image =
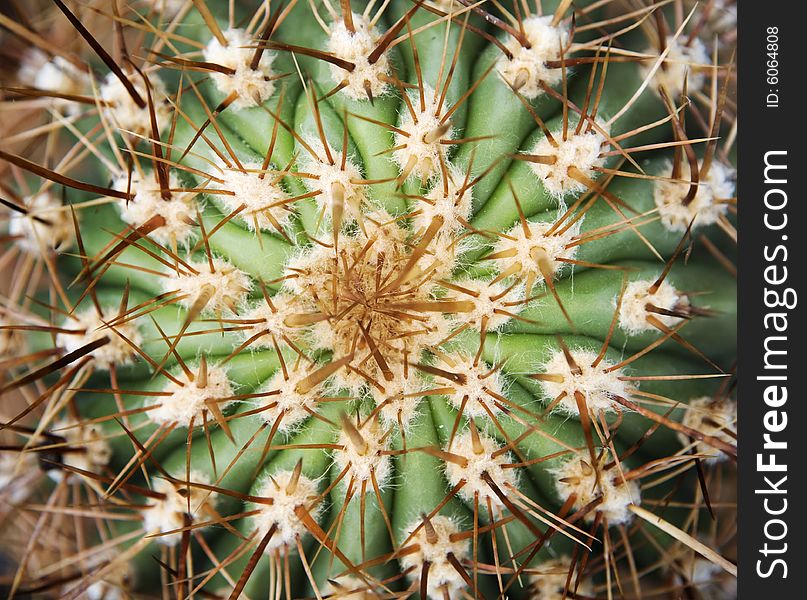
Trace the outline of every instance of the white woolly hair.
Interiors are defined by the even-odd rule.
[[[182,533],[177,531],[185,526],[184,519],[185,513],[190,514],[192,521],[209,519],[208,513],[214,508],[218,498],[217,494],[197,486],[191,485],[176,484],[166,479],[157,478],[152,480],[151,486],[154,491],[165,495],[164,499],[149,499],[149,505],[141,511],[144,532],[151,534],[167,534],[155,537],[158,543],[168,546],[175,546],[181,541]],[[191,470],[189,481],[206,485],[211,483],[207,473]]]
[[[117,553],[111,547],[108,551],[94,552],[92,558],[88,558],[85,567],[92,582],[84,592],[88,600],[130,600],[137,582],[136,574],[131,562],[126,560],[126,556]],[[65,585],[62,592],[66,597],[68,592],[75,592],[84,587],[87,581],[86,577]]]
[[[215,365],[207,366],[205,386],[200,388],[198,376],[191,380],[183,370],[173,376],[179,381],[169,380],[162,391],[171,395],[165,396],[160,396],[156,408],[149,410],[148,415],[153,422],[164,425],[175,423],[180,427],[190,427],[192,421],[196,428],[204,424],[204,413],[209,410],[208,403],[215,403],[219,410],[223,410],[232,403],[232,400],[224,400],[233,396],[233,385],[228,377],[226,369]],[[192,371],[197,370],[198,366],[192,364],[187,366]]]
[[[451,164],[448,169],[448,177],[444,180],[442,176],[438,177],[431,189],[425,196],[425,201],[416,203],[415,208],[418,214],[413,218],[414,231],[426,230],[436,216],[442,217],[443,221],[440,231],[453,236],[466,229],[462,221],[468,222],[471,218],[472,206],[473,188],[462,189],[466,179],[465,172]]]
[[[104,570],[104,580],[93,582],[86,590],[88,600],[126,600],[132,597],[132,591],[135,586],[134,577],[129,571],[129,564],[118,561],[113,563],[115,567],[111,573],[106,567]]]
[[[0,359],[9,357],[14,353],[22,354],[28,346],[27,342],[27,338],[24,332],[17,329],[1,329],[4,327],[9,327],[18,322],[8,318],[2,309],[0,309]]]
[[[376,419],[369,419],[361,426],[355,425],[364,442],[364,446],[358,445],[343,429],[340,434],[337,443],[341,448],[333,449],[332,458],[340,472],[347,468],[349,476],[346,480],[355,479],[356,484],[360,486],[364,481],[367,488],[367,493],[373,492],[373,487],[371,483],[373,476],[380,489],[385,486],[392,474],[391,456],[382,453],[389,448],[389,437],[384,429]]]
[[[37,89],[67,95],[87,95],[90,90],[90,79],[89,74],[61,56],[50,57],[35,46],[26,50],[22,58],[17,76],[20,82]],[[82,110],[82,104],[71,100],[60,98],[52,98],[48,100],[54,108],[72,116],[80,114]]]
[[[384,79],[390,75],[390,64],[385,52],[374,63],[370,63],[368,58],[378,45],[383,34],[371,24],[370,20],[362,15],[353,13],[352,18],[354,31],[349,31],[343,19],[332,22],[326,43],[328,52],[338,58],[352,63],[354,67],[351,72],[335,64],[329,64],[332,81],[336,84],[346,84],[341,91],[354,100],[368,100],[368,89],[373,98],[385,95],[389,90],[389,85]]]
[[[701,433],[706,436],[711,436],[731,445],[736,443],[737,423],[737,401],[728,398],[704,396],[692,399],[688,402],[682,420],[682,424]],[[694,444],[694,451],[704,456],[707,463],[715,464],[727,460],[729,455],[704,442],[696,441],[681,433],[677,433],[678,438],[682,445],[687,446]]]
[[[221,195],[221,203],[228,212],[234,212],[244,205],[245,207],[239,214],[237,218],[244,223],[250,231],[260,230],[274,232],[285,229],[289,224],[292,212],[284,202],[290,198],[279,181],[280,175],[262,171],[262,164],[249,162],[243,164],[243,169],[222,167],[223,188],[233,193]]]
[[[504,311],[515,315],[523,309],[524,304],[507,305],[523,299],[524,291],[524,285],[514,285],[509,281],[501,281],[494,283],[478,279],[466,278],[456,278],[452,283],[473,292],[473,296],[458,292],[450,291],[459,301],[470,302],[473,306],[473,311],[461,313],[462,320],[472,324],[479,329],[483,320],[487,319],[487,330],[492,331],[499,330],[513,319],[510,315],[501,313]]]
[[[310,289],[323,290],[331,280],[331,273],[329,269],[332,263],[334,253],[333,249],[319,244],[314,244],[309,246],[299,247],[292,251],[284,267],[283,293],[298,296],[310,293]],[[340,248],[344,246],[340,242]]]
[[[306,136],[305,143],[313,152],[303,151],[300,157],[300,166],[303,172],[311,176],[301,178],[304,184],[311,192],[319,192],[314,198],[320,210],[324,209],[324,217],[330,222],[334,206],[343,206],[345,224],[354,223],[362,214],[362,207],[369,201],[367,186],[358,182],[363,180],[362,172],[358,162],[351,156],[344,157],[342,152],[328,145],[328,153],[319,138]],[[333,163],[328,160],[329,152]],[[345,164],[343,170],[342,165],[343,159]]]
[[[262,335],[251,342],[249,347],[253,349],[266,348],[274,348],[273,337],[280,343],[283,334],[292,338],[299,334],[299,328],[287,326],[286,320],[289,316],[300,311],[304,304],[298,302],[300,297],[281,291],[271,298],[274,311],[264,299],[247,307],[240,314],[240,319],[244,321],[243,330],[239,332],[243,339],[248,340],[258,335]]]
[[[729,205],[727,201],[735,195],[735,170],[716,161],[712,162],[705,180],[699,181],[695,196],[687,206],[683,204],[691,185],[687,181],[691,176],[691,169],[687,160],[682,162],[681,167],[680,181],[656,180],[654,184],[654,199],[663,226],[670,232],[684,232],[692,222],[692,230],[714,224],[728,212]],[[672,174],[673,166],[671,161],[667,161],[663,172]]]
[[[530,233],[528,237],[521,223],[515,225],[494,245],[493,253],[515,252],[515,255],[491,260],[499,271],[504,271],[513,264],[521,263],[521,274],[532,274],[536,283],[544,282],[544,275],[538,262],[539,259],[546,259],[549,264],[545,267],[556,278],[564,271],[570,269],[570,264],[557,260],[561,258],[574,259],[578,250],[578,246],[567,247],[579,233],[583,219],[579,219],[568,227],[564,226],[555,230],[553,234],[547,235],[555,222],[543,221],[528,221],[527,226]]]
[[[39,460],[35,452],[23,452],[19,453],[5,452],[0,452],[0,492],[4,502],[15,505],[25,502],[38,485],[41,472],[38,466]]]
[[[462,376],[462,381],[447,381],[440,379],[437,385],[451,387],[454,391],[447,395],[448,401],[454,408],[459,409],[464,403],[463,414],[472,419],[489,417],[489,413],[498,414],[501,410],[496,404],[495,395],[503,395],[505,382],[500,370],[491,373],[492,368],[482,359],[474,366],[474,356],[466,353],[455,353],[453,354],[442,354],[437,363],[439,368]]]
[[[243,29],[229,29],[221,33],[227,41],[226,45],[222,44],[217,37],[213,37],[203,51],[205,61],[231,69],[234,73],[211,72],[210,76],[219,91],[227,97],[234,92],[238,94],[231,106],[236,110],[260,105],[272,95],[275,89],[272,65],[275,57],[273,53],[267,50],[263,51],[256,69],[251,69],[251,63],[256,50],[256,41]]]
[[[665,40],[665,46],[668,50],[663,63],[657,68],[652,77],[650,88],[658,92],[659,88],[663,87],[670,98],[677,102],[683,91],[683,85],[686,80],[688,93],[692,94],[702,90],[707,80],[707,74],[712,64],[710,57],[704,44],[698,37],[688,38],[686,44],[672,36],[668,36]],[[648,48],[646,54],[656,57],[643,61],[640,65],[640,71],[642,76],[645,80],[657,63],[660,55],[657,48]]]
[[[481,246],[478,241],[468,236],[464,237],[445,233],[441,229],[432,240],[421,261],[430,268],[434,265],[433,276],[423,285],[433,292],[435,288],[441,287],[439,283],[440,279],[451,279],[455,272],[468,272],[459,270],[460,258],[465,254]]]
[[[142,3],[147,5],[151,9],[159,11],[161,18],[165,21],[172,19],[188,4],[186,0],[141,0]]]
[[[376,405],[380,406],[379,415],[382,425],[386,427],[401,425],[405,432],[411,426],[419,412],[423,397],[416,394],[427,389],[427,381],[420,372],[416,371],[410,367],[408,377],[404,377],[403,365],[396,363],[390,365],[393,375],[392,381],[383,381],[383,391],[373,386],[369,387],[369,392]]]
[[[494,456],[500,447],[496,440],[484,434],[478,434],[479,448],[475,447],[472,433],[464,432],[457,435],[447,450],[465,459],[464,465],[447,460],[445,464],[445,476],[452,487],[457,485],[462,481],[466,482],[458,493],[461,497],[470,502],[474,502],[479,498],[479,505],[486,509],[489,503],[494,510],[506,506],[486,481],[481,477],[486,473],[503,493],[517,487],[517,471],[512,468],[505,468],[504,465],[513,461],[509,452]]]
[[[172,110],[167,101],[167,94],[165,85],[161,79],[153,73],[148,75],[149,86],[148,91],[139,74],[129,77],[129,82],[146,105],[142,107],[138,105],[118,78],[114,73],[109,73],[99,89],[100,98],[104,104],[102,110],[103,115],[116,127],[122,131],[139,136],[151,137],[151,115],[147,99],[149,90],[158,128],[160,131],[170,123]]]
[[[625,481],[619,467],[614,467],[606,471],[600,467],[599,480],[595,470],[591,464],[587,453],[580,453],[571,456],[560,466],[551,471],[556,478],[556,490],[562,500],[574,493],[576,497],[573,509],[580,509],[601,496],[603,501],[585,517],[587,521],[592,521],[598,512],[607,518],[609,525],[626,524],[632,520],[633,514],[628,507],[632,504],[638,504],[640,500],[640,488],[634,480]]]
[[[425,84],[421,90],[407,90],[409,102],[414,110],[416,119],[406,105],[401,109],[398,126],[399,132],[394,133],[394,147],[398,148],[392,153],[392,157],[401,170],[409,170],[408,177],[414,177],[423,180],[431,180],[440,173],[440,161],[447,162],[447,145],[441,142],[455,138],[456,129],[450,124],[450,119],[442,123],[443,115],[451,108],[446,101],[440,106],[440,96],[435,99],[434,90]],[[421,106],[421,92],[423,97],[423,106]]]
[[[603,146],[607,141],[606,136],[595,128],[583,127],[579,133],[574,133],[572,127],[564,140],[562,128],[551,133],[554,144],[545,135],[533,147],[529,153],[539,156],[552,156],[555,160],[553,164],[529,163],[530,168],[540,180],[547,192],[555,198],[560,200],[569,195],[577,196],[589,190],[587,185],[572,176],[569,172],[573,166],[590,180],[597,179],[598,174],[595,168],[602,166],[606,160],[601,155]],[[597,124],[601,130],[607,133],[609,128],[598,119]]]
[[[310,390],[300,391],[298,386],[310,373],[304,369],[301,368],[288,372],[288,379],[284,375],[282,369],[278,369],[260,388],[261,392],[274,392],[260,399],[260,404],[267,407],[259,413],[259,417],[282,434],[290,434],[297,430],[311,415],[311,411],[315,410],[318,399],[323,393],[326,388],[326,382],[319,383]],[[280,419],[279,424],[275,423]]]

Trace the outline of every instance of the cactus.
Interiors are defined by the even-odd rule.
[[[12,597],[143,598],[586,598],[732,594],[736,441],[734,374],[736,335],[733,37],[715,14],[723,5],[563,0],[229,0],[53,1],[0,14],[14,68],[4,71],[2,167],[4,270],[11,274],[0,303],[0,479],[3,583]]]

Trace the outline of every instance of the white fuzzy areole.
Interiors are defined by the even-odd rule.
[[[655,72],[651,80],[650,86],[657,94],[660,87],[664,88],[667,94],[674,102],[678,101],[682,93],[685,79],[687,83],[687,92],[690,96],[703,89],[712,63],[706,48],[698,37],[687,38],[688,45],[684,45],[681,38],[676,39],[672,36],[668,36],[665,41],[665,48],[670,48],[664,61]],[[657,48],[649,48],[645,53],[654,57],[640,63],[640,73],[645,80],[656,63],[660,54]]]
[[[487,330],[492,331],[498,330],[510,321],[512,317],[500,311],[505,311],[515,315],[523,308],[523,304],[507,305],[521,299],[523,295],[523,286],[503,282],[491,283],[487,281],[462,277],[451,282],[457,285],[475,293],[475,297],[458,291],[450,290],[451,296],[460,301],[473,303],[473,310],[469,312],[458,313],[461,319],[465,322],[473,324],[476,328],[480,328],[483,320],[487,319]]]
[[[410,362],[414,362],[414,357],[421,356],[424,351],[433,351],[447,338],[458,325],[458,321],[455,314],[443,314],[429,311],[419,313],[424,318],[411,322],[390,320],[385,345],[392,350],[395,361],[403,361],[404,355],[408,355]],[[420,298],[428,301],[434,298],[427,293],[431,286],[423,285],[420,289],[421,294]]]
[[[425,289],[432,292],[441,287],[438,281],[451,279],[458,266],[459,258],[467,251],[474,247],[474,242],[468,237],[463,237],[454,233],[446,233],[441,229],[431,241],[424,255],[418,262],[426,268],[432,268],[432,276],[423,284]]]
[[[370,386],[370,393],[377,406],[381,406],[378,413],[382,423],[385,427],[398,426],[399,420],[405,431],[418,413],[423,396],[419,393],[427,389],[425,379],[410,365],[407,376],[404,376],[403,365],[396,363],[389,365],[393,373],[392,381],[382,381],[383,391],[374,386]]]
[[[682,420],[682,424],[701,433],[718,439],[730,445],[736,444],[737,422],[737,402],[727,398],[714,398],[706,396],[690,400],[688,403]],[[694,452],[706,457],[706,461],[713,464],[724,461],[729,458],[727,454],[704,442],[695,441]],[[682,444],[688,446],[694,441],[684,434],[678,433],[678,439]]]
[[[217,366],[208,366],[207,371],[207,379],[205,387],[199,387],[198,376],[192,382],[184,372],[174,375],[182,385],[170,380],[162,391],[172,395],[155,397],[156,402],[147,401],[148,404],[158,403],[159,405],[147,413],[151,421],[160,424],[168,424],[175,423],[181,427],[190,427],[192,420],[195,427],[201,426],[204,421],[204,412],[209,412],[208,403],[215,403],[220,410],[224,410],[232,401],[221,401],[233,397],[233,387],[228,377],[225,369]],[[189,364],[190,371],[195,371],[199,368]],[[212,421],[211,417],[207,415],[207,421]]]
[[[726,35],[736,35],[737,29],[737,5],[735,0],[714,0],[708,19],[708,24],[711,35],[704,36],[704,39],[713,39],[715,34]],[[726,46],[725,40],[719,40],[721,48]]]
[[[676,564],[667,565],[666,570],[672,578],[676,586],[694,588],[698,590],[702,597],[711,600],[737,600],[737,578],[723,570],[721,566],[693,553],[685,553]]]
[[[551,25],[553,16],[532,16],[523,20],[523,31],[531,47],[527,48],[511,35],[504,44],[513,55],[512,60],[503,55],[497,61],[496,68],[501,77],[527,99],[533,99],[544,93],[541,83],[551,87],[562,80],[562,68],[549,68],[546,63],[561,60],[561,49],[567,47],[569,34],[565,27]]]
[[[264,550],[264,554],[289,553],[296,551],[296,540],[304,538],[309,532],[303,522],[294,511],[299,507],[304,507],[315,521],[322,511],[322,503],[311,505],[318,495],[317,483],[301,473],[295,486],[290,486],[294,472],[289,470],[272,474],[260,486],[254,495],[272,499],[272,504],[250,504],[250,510],[259,509],[259,513],[249,517],[257,530],[256,537],[260,541],[274,525],[276,530]]]
[[[399,412],[403,428],[416,412],[422,384],[414,369],[404,378],[395,365],[401,366],[407,355],[416,363],[423,351],[445,339],[458,322],[434,309],[433,304],[446,289],[435,290],[426,280],[434,278],[434,269],[442,257],[426,253],[404,271],[415,245],[412,232],[401,226],[397,219],[382,210],[366,210],[357,224],[338,233],[337,240],[338,250],[322,241],[300,250],[287,261],[284,271],[283,294],[294,298],[294,308],[284,311],[283,325],[291,329],[290,334],[305,346],[315,350],[329,350],[334,357],[354,356],[352,368],[341,368],[328,379],[327,391],[343,390],[352,395],[371,393],[378,403],[384,425],[397,424]],[[243,335],[251,337],[266,331],[263,323],[276,322],[278,317],[262,309],[263,315],[249,315],[245,322],[256,321],[257,325]],[[293,422],[301,414],[299,403],[286,409],[277,401],[268,412],[273,422],[282,414]],[[367,327],[367,335],[383,353],[394,374],[389,382],[383,367],[372,356],[371,345],[360,332]],[[423,314],[423,318],[400,318],[399,311],[410,310]],[[387,283],[399,287],[400,293],[385,293]]]
[[[328,155],[321,141],[312,138],[305,141],[315,155],[304,152],[300,159],[301,169],[307,176],[301,178],[305,186],[312,192],[319,192],[314,198],[319,208],[325,210],[325,217],[330,220],[335,206],[341,206],[343,211],[343,224],[350,224],[362,216],[362,207],[368,200],[367,187],[359,182],[363,179],[360,169],[349,156],[344,159],[344,168],[342,168],[343,154],[329,146],[328,150],[333,161],[329,162]]]
[[[691,185],[685,182],[692,176],[688,161],[684,160],[681,166],[680,183],[658,179],[654,185],[654,199],[663,225],[670,232],[684,232],[692,221],[692,231],[697,228],[714,224],[723,215],[727,213],[729,205],[726,201],[734,196],[736,171],[716,161],[712,162],[705,181],[700,181],[695,197],[686,207],[683,203]],[[663,172],[671,174],[673,169],[672,163],[668,160]]]
[[[133,198],[120,200],[119,205],[121,217],[125,222],[137,228],[159,214],[165,219],[165,224],[159,227],[148,234],[151,239],[163,245],[185,244],[193,237],[195,227],[191,224],[197,220],[196,192],[171,191],[169,201],[162,198],[159,182],[152,173],[145,179],[133,172],[130,180],[129,175],[123,175],[114,181],[114,189],[132,194]],[[177,190],[183,188],[176,174],[170,173],[168,185],[171,190]]]
[[[177,302],[182,306],[188,308],[194,304],[205,293],[210,293],[209,299],[203,310],[203,314],[223,312],[230,312],[230,306],[242,305],[246,300],[247,294],[251,288],[251,281],[247,275],[222,258],[213,258],[212,262],[214,269],[213,271],[208,260],[187,260],[187,264],[197,273],[188,273],[182,270],[180,275],[176,270],[166,270],[166,276],[163,282],[163,287],[166,292],[177,292],[181,299]]]
[[[370,63],[368,58],[378,45],[382,36],[381,32],[371,24],[370,20],[362,15],[352,13],[354,32],[349,31],[343,20],[334,21],[331,25],[330,33],[327,40],[327,51],[335,57],[352,63],[355,67],[350,71],[334,64],[329,64],[332,81],[337,85],[345,82],[346,86],[342,90],[348,97],[358,100],[368,100],[367,87],[374,98],[384,95],[389,87],[384,78],[390,74],[390,64],[384,52],[375,63]]]
[[[415,231],[426,230],[434,218],[440,216],[443,220],[439,232],[450,238],[465,229],[465,224],[471,219],[472,207],[472,188],[462,189],[466,179],[465,173],[454,167],[449,167],[449,177],[444,181],[442,177],[436,181],[432,188],[425,196],[425,201],[418,202],[413,205],[413,209],[418,212],[413,221]]]
[[[182,532],[176,530],[185,527],[184,515],[189,513],[191,522],[210,520],[217,500],[216,494],[197,486],[191,485],[175,484],[165,479],[153,479],[151,489],[166,496],[162,499],[148,499],[148,507],[141,511],[144,531],[148,534],[168,534],[166,535],[157,535],[154,539],[160,544],[167,546],[175,546],[181,541]],[[189,482],[207,485],[211,483],[210,478],[204,473],[191,470]]]
[[[8,235],[15,238],[14,243],[24,251],[35,255],[47,251],[58,252],[68,250],[73,246],[75,239],[75,228],[71,211],[65,209],[60,200],[49,192],[43,192],[24,199],[24,204],[28,212],[24,215],[14,212],[8,222]]]
[[[209,75],[220,92],[226,96],[236,91],[237,95],[231,106],[236,110],[260,105],[272,95],[275,89],[272,68],[274,54],[268,50],[263,51],[256,69],[252,69],[251,65],[256,49],[257,42],[244,29],[227,29],[223,34],[228,43],[224,45],[214,36],[203,51],[205,61],[232,69],[235,73],[229,74],[212,71]]]
[[[110,556],[109,560],[111,564],[103,567],[103,579],[94,582],[85,591],[88,600],[128,600],[132,598],[135,585],[134,572],[129,563],[121,560],[116,560],[114,556]],[[80,583],[75,587],[79,587]]]
[[[401,170],[410,168],[410,160],[414,165],[407,176],[423,180],[430,180],[441,172],[440,162],[448,164],[447,153],[450,146],[444,143],[454,138],[455,128],[450,126],[438,136],[445,124],[441,120],[450,107],[446,101],[439,107],[440,98],[435,99],[434,91],[429,85],[423,85],[422,92],[424,101],[421,106],[421,90],[411,90],[407,92],[414,113],[405,105],[401,110],[398,127],[401,132],[394,133],[394,146],[399,148],[392,153],[392,157]]]
[[[423,327],[414,339],[416,343],[414,347],[415,351],[425,350],[429,350],[439,346],[456,328],[460,326],[460,314],[443,314],[436,313],[427,315],[428,321],[423,323],[419,323],[416,329]]]
[[[283,284],[284,292],[294,296],[299,296],[316,291],[324,290],[332,280],[332,267],[335,253],[333,249],[318,244],[314,244],[308,247],[303,247],[289,257],[284,268],[284,280]],[[340,237],[340,248],[344,247]]]
[[[599,484],[595,470],[589,462],[588,454],[581,453],[573,456],[552,472],[556,479],[556,490],[561,499],[565,499],[573,493],[577,496],[572,510],[581,509],[601,496],[603,501],[592,511],[585,516],[587,521],[593,521],[597,513],[601,513],[608,521],[608,526],[626,524],[632,520],[633,514],[628,507],[632,504],[638,504],[640,500],[640,488],[634,480],[624,481],[622,475],[616,466],[604,472],[600,466]]]
[[[400,255],[407,250],[406,243],[408,231],[399,225],[393,217],[384,211],[362,212],[362,224],[367,236],[360,233],[351,235],[343,231],[338,235],[338,244],[340,253],[344,252],[347,256],[361,256],[357,277],[366,276],[368,269],[374,274],[380,255],[384,254],[388,265],[391,257]],[[336,255],[333,247],[327,247],[321,244],[313,244],[290,256],[284,271],[284,289],[292,294],[310,297],[312,293],[327,296],[332,294],[333,277],[335,273],[343,271],[343,267],[335,263]],[[321,331],[327,337],[314,340],[318,348],[334,348],[321,340],[332,337],[327,332]],[[368,249],[364,247],[370,239],[374,240]]]
[[[51,429],[54,434],[63,437],[65,442],[53,450],[59,454],[62,465],[93,473],[100,474],[109,463],[112,456],[112,450],[100,425],[65,419],[55,423]],[[69,483],[74,484],[85,480],[85,476],[54,468],[48,471],[49,476],[56,481],[66,478]],[[43,443],[47,444],[52,442],[46,438]]]
[[[467,252],[480,248],[479,242],[466,235],[463,222],[469,222],[472,211],[472,189],[468,189],[461,193],[462,179],[453,179],[449,184],[449,193],[445,194],[441,178],[436,183],[426,197],[434,206],[422,201],[412,205],[412,210],[418,213],[413,220],[415,235],[421,235],[426,232],[435,217],[441,217],[443,221],[438,231],[429,244],[423,257],[420,262],[424,267],[433,268],[433,277],[424,284],[431,288],[439,286],[439,280],[452,279],[461,257]]]
[[[578,245],[567,247],[579,233],[582,218],[568,228],[564,225],[560,227],[551,235],[546,234],[555,224],[551,222],[528,222],[529,237],[521,224],[517,224],[506,233],[506,237],[501,237],[494,246],[493,253],[506,252],[515,250],[515,255],[492,260],[499,271],[504,271],[516,263],[521,263],[520,273],[525,276],[531,275],[536,283],[544,282],[544,276],[539,260],[544,262],[544,270],[551,272],[553,279],[558,277],[564,269],[570,268],[568,264],[557,260],[561,258],[574,259],[577,253]]]
[[[344,356],[349,353],[352,346],[352,337],[348,338],[346,334],[356,334],[356,329],[350,326],[338,327],[334,326],[341,321],[321,321],[310,326],[306,332],[306,339],[310,341],[313,347],[330,351],[336,356]],[[343,390],[353,396],[361,395],[367,386],[367,381],[361,373],[343,367],[329,378],[329,389],[334,390]],[[369,368],[373,370],[376,365],[371,361]]]
[[[23,503],[37,487],[41,474],[37,452],[0,452],[0,500],[10,506]]]
[[[0,311],[0,358],[5,358],[14,355],[18,356],[23,355],[27,347],[27,338],[24,331],[13,329],[1,329],[4,327],[19,325],[19,321],[8,318]]]
[[[382,596],[373,589],[369,587],[367,583],[349,575],[344,575],[333,578],[329,578],[327,582],[319,589],[324,600],[381,600]]]
[[[260,230],[277,232],[276,225],[285,230],[292,214],[285,202],[290,197],[279,184],[277,174],[265,173],[261,176],[262,165],[258,163],[245,163],[242,169],[224,169],[222,175],[224,182],[221,187],[235,194],[221,194],[219,198],[227,211],[232,212],[245,205],[238,217],[250,231]]]
[[[619,315],[619,326],[630,335],[636,335],[648,331],[658,332],[658,329],[648,322],[647,316],[652,315],[666,326],[672,328],[681,322],[683,318],[648,311],[645,307],[649,304],[665,310],[687,310],[690,304],[688,297],[665,280],[654,293],[650,294],[650,288],[655,284],[655,280],[639,280],[628,283],[621,303]]]
[[[373,417],[360,428],[356,426],[365,443],[365,446],[358,446],[343,429],[337,442],[342,447],[333,451],[333,459],[340,472],[345,469],[349,469],[345,481],[349,482],[352,478],[360,488],[362,482],[367,482],[366,493],[373,492],[372,480],[373,476],[379,487],[384,486],[391,474],[391,459],[389,455],[383,454],[389,447],[388,441],[390,436],[386,436],[386,432]]]
[[[142,3],[147,5],[151,9],[159,12],[162,21],[166,21],[174,18],[185,6],[189,6],[191,4],[186,0],[142,0]]]
[[[286,290],[300,299],[299,315],[321,313],[324,303],[330,317],[299,328],[311,348],[331,351],[335,357],[356,353],[356,343],[361,327],[368,326],[370,334],[378,346],[391,352],[395,363],[405,353],[415,357],[432,342],[442,340],[448,333],[446,319],[438,312],[427,312],[424,321],[399,319],[384,310],[384,304],[391,305],[399,301],[395,296],[378,294],[376,277],[381,271],[387,281],[392,282],[411,254],[407,231],[397,224],[395,219],[383,211],[364,213],[362,223],[350,234],[343,232],[338,237],[339,254],[318,244],[293,257],[286,265]],[[361,369],[342,369],[332,376],[333,389],[346,389],[355,395],[367,387],[367,377],[380,381],[382,375],[373,359],[362,362]],[[402,301],[434,301],[426,285],[406,291]],[[411,271],[411,279],[416,281],[433,260],[430,256]],[[358,352],[363,353],[367,346],[361,336],[358,342]]]
[[[555,158],[554,164],[529,163],[530,168],[540,180],[546,190],[550,195],[559,200],[568,195],[578,196],[590,189],[585,184],[572,177],[570,170],[573,166],[589,179],[597,179],[598,174],[594,169],[603,165],[605,160],[601,155],[602,149],[607,140],[601,132],[593,128],[589,130],[584,126],[579,134],[574,133],[574,127],[570,126],[565,141],[562,129],[552,132],[552,136],[557,146],[553,145],[548,137],[542,137],[531,150],[530,154],[540,156],[551,156]],[[608,128],[605,124],[598,121],[599,127],[607,133]]]
[[[504,507],[504,503],[483,478],[483,474],[487,474],[490,478],[503,493],[509,494],[511,489],[516,488],[516,474],[514,469],[503,466],[513,461],[509,453],[503,453],[497,456],[492,455],[501,449],[495,440],[480,433],[479,438],[481,452],[477,453],[471,433],[466,432],[456,436],[448,451],[462,457],[468,462],[464,466],[451,461],[445,461],[446,478],[452,487],[464,480],[465,484],[458,493],[461,497],[470,502],[474,502],[478,493],[479,505],[486,510],[489,503],[495,509]]]
[[[455,13],[462,9],[463,9],[463,5],[457,0],[428,0],[424,2],[424,5],[432,6],[447,13],[451,11]]]
[[[130,600],[133,596],[135,585],[135,574],[130,562],[123,557],[116,553],[116,548],[112,547],[107,551],[95,551],[82,563],[87,575],[75,581],[71,581],[62,587],[62,597],[69,597],[80,588],[84,588],[88,579],[92,582],[79,597],[89,600]]]
[[[109,73],[100,88],[100,99],[104,104],[102,108],[102,114],[116,127],[123,133],[131,133],[138,136],[151,137],[152,132],[151,123],[151,115],[148,104],[148,92],[139,74],[128,75],[128,79],[144,103],[143,107],[138,106],[122,83],[114,74]],[[167,100],[167,94],[165,86],[161,79],[155,74],[149,74],[148,78],[151,97],[158,129],[162,131],[170,122],[172,109]]]
[[[536,572],[530,575],[528,588],[530,593],[529,600],[564,600],[564,596],[568,598],[567,578],[571,567],[571,560],[566,556],[546,560],[536,567]],[[589,580],[585,577],[581,577],[575,592],[582,596],[592,596],[594,592]],[[577,574],[574,573],[571,580],[573,586],[577,580]]]
[[[89,600],[125,600],[131,597],[131,586],[123,582],[117,582],[113,580],[111,581],[96,581],[87,588],[85,592]]]
[[[37,89],[64,95],[89,95],[90,81],[88,74],[60,56],[50,57],[37,48],[30,48],[26,52],[21,61],[18,77],[21,83]],[[56,108],[63,108],[67,114],[74,115],[79,113],[82,105],[70,100],[54,98],[51,104]]]
[[[239,313],[239,319],[243,321],[245,329],[240,332],[245,341],[259,335],[261,336],[250,343],[249,347],[253,349],[264,348],[274,348],[273,335],[278,344],[282,344],[282,336],[295,337],[299,332],[299,328],[288,327],[285,321],[290,315],[301,312],[301,307],[295,307],[297,297],[284,292],[280,292],[271,298],[274,311],[265,300]]]
[[[117,308],[103,307],[100,316],[94,306],[74,314],[74,318],[66,319],[61,327],[76,331],[59,333],[56,338],[56,345],[64,349],[65,353],[69,353],[106,336],[110,341],[104,345],[97,348],[89,353],[93,360],[94,367],[107,371],[112,365],[121,366],[130,364],[134,361],[136,354],[132,347],[124,338],[128,339],[131,344],[139,347],[143,341],[140,332],[133,321],[128,321],[114,326],[114,331],[106,325],[117,317]]]
[[[291,432],[316,411],[318,398],[324,386],[323,382],[318,384],[308,391],[300,392],[298,386],[316,367],[311,366],[308,370],[302,367],[297,370],[288,373],[288,379],[284,378],[283,370],[279,370],[263,385],[262,392],[276,392],[260,400],[269,407],[259,413],[261,419],[281,433]],[[277,419],[281,419],[279,424],[275,426]]]
[[[597,357],[596,353],[583,349],[571,349],[570,353],[581,372],[574,373],[568,363],[564,354],[561,350],[554,351],[551,357],[539,371],[543,373],[562,377],[564,382],[548,381],[541,381],[541,386],[545,395],[550,402],[563,395],[556,408],[559,412],[579,417],[579,410],[574,392],[579,392],[585,397],[585,404],[590,414],[598,414],[600,410],[609,413],[620,410],[620,406],[611,397],[618,396],[626,399],[631,393],[626,383],[619,378],[623,375],[621,369],[605,372],[613,365],[604,359],[595,367],[591,366]]]
[[[458,381],[445,379],[441,377],[436,380],[436,385],[442,387],[451,387],[454,391],[446,395],[449,401],[458,411],[464,402],[463,414],[472,419],[489,417],[490,413],[497,414],[502,410],[495,404],[498,400],[494,397],[503,395],[503,380],[500,369],[491,374],[491,368],[482,360],[474,367],[474,355],[455,354],[440,359],[436,367],[462,376],[462,380]]]
[[[364,221],[363,226],[366,233],[356,232],[356,245],[358,251],[371,239],[375,240],[365,255],[367,264],[376,265],[382,253],[387,261],[392,256],[411,253],[411,231],[403,226],[401,221],[382,209],[375,208],[371,210],[366,210],[363,215]],[[344,246],[340,242],[340,249]]]
[[[447,591],[449,598],[460,598],[460,590],[466,589],[466,583],[447,558],[449,552],[460,562],[471,557],[469,541],[452,541],[449,536],[459,533],[460,529],[455,521],[443,515],[437,515],[430,518],[436,540],[429,541],[425,527],[420,519],[412,524],[406,529],[406,538],[410,538],[413,531],[420,526],[416,534],[412,536],[408,545],[418,545],[418,551],[402,554],[399,559],[403,571],[407,573],[407,578],[411,581],[417,581],[421,575],[423,564],[429,562],[427,596],[434,600],[444,599],[443,588]]]

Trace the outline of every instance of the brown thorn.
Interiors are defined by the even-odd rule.
[[[114,74],[125,88],[132,99],[138,107],[142,109],[146,107],[146,103],[126,76],[114,60],[86,28],[82,23],[61,0],[53,0],[59,9],[67,18],[74,27],[98,56]]]

